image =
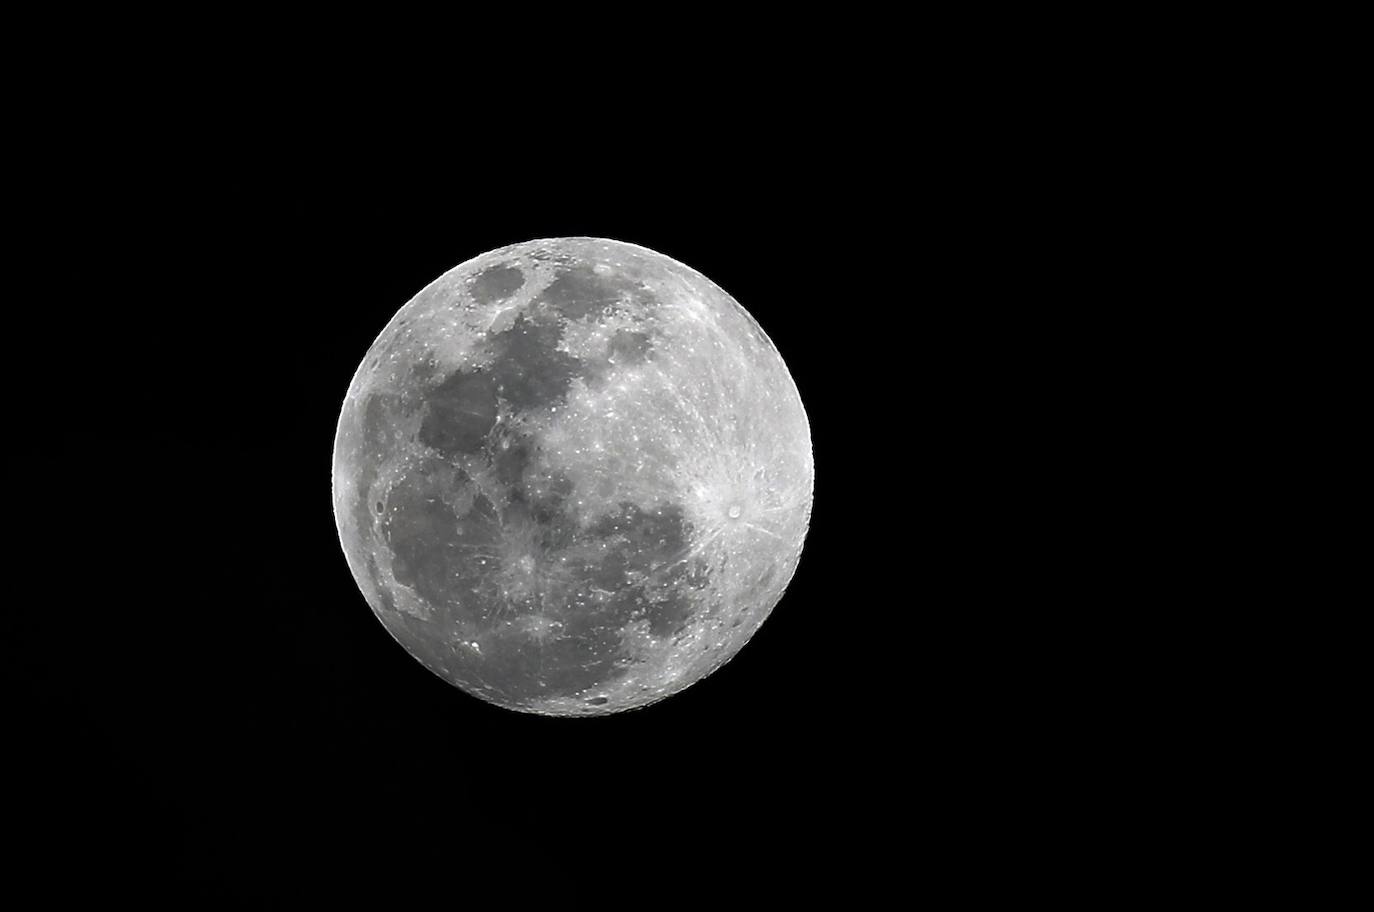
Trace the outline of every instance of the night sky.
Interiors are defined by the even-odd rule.
[[[1005,451],[967,443],[987,414],[950,422],[953,404],[983,383],[974,345],[939,315],[965,299],[961,332],[983,326],[991,311],[963,284],[975,259],[955,250],[977,220],[924,215],[908,147],[895,131],[868,131],[878,112],[817,91],[767,106],[759,96],[717,117],[698,104],[681,120],[655,115],[614,143],[615,131],[574,129],[526,143],[439,129],[380,132],[349,120],[346,110],[281,105],[232,117],[113,116],[105,125],[166,140],[131,143],[92,159],[69,147],[81,207],[53,215],[52,231],[89,255],[69,260],[42,312],[56,351],[32,387],[57,429],[36,445],[24,484],[43,497],[41,548],[59,565],[39,579],[42,594],[14,605],[6,693],[26,866],[52,890],[149,890],[180,898],[302,902],[379,887],[395,899],[421,890],[463,903],[547,899],[605,909],[655,906],[659,894],[712,906],[727,895],[763,900],[788,895],[864,909],[875,884],[973,839],[1004,759],[1024,747],[1016,738],[981,740],[1013,701],[987,701],[998,655],[1014,656],[1029,622],[1000,588],[1024,570],[983,563],[985,537],[1019,534],[990,522],[986,494]],[[358,362],[393,313],[440,273],[484,251],[532,238],[574,235],[628,240],[684,262],[724,288],[757,319],[788,363],[810,417],[815,459],[814,513],[799,567],[784,598],[741,654],[710,677],[650,708],[603,718],[557,719],[518,714],[471,698],[427,671],[386,634],[359,592],[340,549],[331,509],[330,464],[338,410]]]

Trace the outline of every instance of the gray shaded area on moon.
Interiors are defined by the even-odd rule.
[[[492,251],[450,270],[406,303],[378,337],[352,380],[340,417],[333,461],[334,510],[341,543],[358,586],[387,630],[428,669],[473,695],[512,709],[554,715],[602,714],[647,705],[697,681],[736,655],[777,603],[796,569],[811,510],[813,466],[807,417],[782,359],[755,321],[728,295],[696,271],[650,250],[600,238],[536,240]]]

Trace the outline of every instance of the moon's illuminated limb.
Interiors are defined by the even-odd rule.
[[[341,414],[334,458],[335,513],[343,547],[360,588],[387,629],[428,668],[473,694],[522,711],[564,714],[604,713],[640,706],[683,688],[732,657],[772,609],[795,569],[809,518],[813,471],[807,418],[783,361],[757,324],[730,297],[695,271],[649,250],[613,241],[574,238],[530,242],[487,253],[444,274],[400,310],[377,339],[353,379]]]

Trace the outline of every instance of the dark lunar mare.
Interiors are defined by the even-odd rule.
[[[583,263],[559,271],[554,280],[540,295],[540,300],[551,306],[566,318],[575,320],[598,314],[613,307],[617,302],[621,293],[637,287],[635,283],[619,278],[611,278],[597,274],[592,268]]]
[[[453,372],[425,398],[425,411],[418,435],[421,443],[449,458],[479,451],[487,443],[487,436],[495,425],[498,411],[497,385],[493,377],[486,372]]]
[[[603,559],[585,569],[592,587],[614,593],[610,610],[625,623],[638,620],[647,620],[650,632],[659,638],[680,633],[698,606],[692,594],[707,582],[704,568],[690,558],[691,528],[680,505],[671,505],[647,512],[636,504],[625,502],[616,514],[602,518],[590,527],[589,534],[613,545]]]
[[[674,505],[648,511],[628,501],[583,531],[568,499],[575,488],[565,474],[537,470],[538,437],[519,430],[521,413],[561,403],[575,377],[597,374],[597,368],[558,350],[564,320],[602,314],[625,293],[643,293],[636,283],[578,266],[561,271],[530,312],[487,340],[486,368],[456,370],[434,383],[413,407],[421,409],[418,439],[433,454],[393,483],[379,516],[381,533],[392,554],[395,581],[413,590],[431,610],[426,620],[390,610],[384,620],[413,653],[471,689],[513,704],[576,694],[626,674],[629,661],[622,649],[625,625],[642,621],[656,637],[680,633],[699,607],[695,591],[705,584],[704,569],[688,558],[693,533],[681,508]],[[393,428],[400,404],[374,395],[368,402],[364,425],[367,442],[357,513],[360,529],[371,529],[376,505],[368,495],[380,461],[396,447]],[[483,304],[506,299],[524,284],[520,271],[497,265],[476,275],[468,291]],[[513,596],[503,578],[511,540],[531,548],[533,588]],[[610,342],[609,360],[636,363],[651,356],[653,342],[646,333],[619,331]],[[455,465],[473,457],[485,462],[504,489],[505,503],[495,504]],[[373,560],[368,567],[388,609],[395,608]],[[459,630],[483,636],[479,654],[460,641]],[[558,626],[534,634],[521,620],[535,618]]]
[[[515,409],[535,409],[555,404],[563,400],[580,366],[579,360],[556,348],[562,337],[562,327],[557,323],[520,316],[510,329],[491,337],[490,344],[495,354],[491,371],[500,397]]]
[[[620,649],[625,625],[642,620],[652,634],[663,637],[679,634],[698,608],[695,593],[706,581],[702,568],[688,558],[692,530],[676,505],[649,511],[629,502],[580,533],[575,516],[562,509],[536,514],[522,495],[500,512],[483,494],[472,496],[472,508],[462,516],[450,505],[456,492],[444,489],[443,475],[432,466],[419,468],[393,489],[386,505],[384,533],[394,556],[393,568],[397,581],[413,589],[432,610],[428,621],[404,618],[404,627],[424,641],[431,658],[465,679],[479,678],[501,699],[520,703],[547,697],[572,695],[623,676],[628,667]],[[500,586],[502,538],[523,527],[532,527],[533,559],[541,572],[542,586],[528,598],[513,600]],[[480,656],[460,647],[446,655],[432,651],[433,644],[450,640],[460,627],[487,633]],[[533,615],[559,623],[555,636],[532,636],[519,622]],[[472,485],[461,473],[453,477],[458,486]]]

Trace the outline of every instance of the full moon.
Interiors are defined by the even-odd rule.
[[[512,710],[549,715],[601,715],[644,706],[690,686],[733,658],[767,618],[795,573],[812,509],[813,459],[807,416],[787,366],[759,325],[733,298],[698,272],[652,250],[602,238],[561,238],[531,241],[491,251],[447,271],[401,308],[375,340],[351,381],[340,416],[333,454],[333,506],[342,549],[364,598],[387,631],[423,666],[469,694]]]

